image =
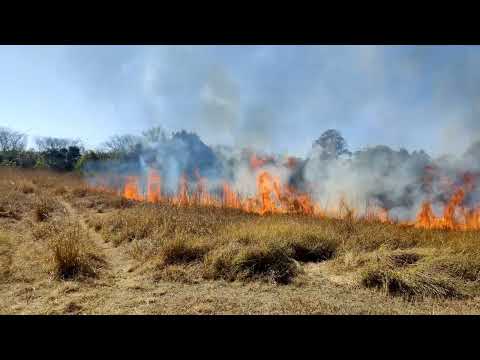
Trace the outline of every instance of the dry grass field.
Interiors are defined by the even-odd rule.
[[[307,216],[247,214],[237,210],[203,207],[177,207],[169,205],[141,203],[126,200],[117,196],[88,189],[79,176],[2,168],[0,172],[0,314],[476,314],[480,313],[480,235],[474,231],[424,230],[375,222],[315,219]]]

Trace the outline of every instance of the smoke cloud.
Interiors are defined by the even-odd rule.
[[[195,166],[216,185],[226,178],[243,191],[250,193],[255,192],[255,181],[245,149],[275,157],[268,170],[286,182],[311,193],[317,201],[326,206],[345,196],[359,209],[372,200],[401,218],[411,217],[426,197],[431,198],[434,204],[443,204],[451,194],[444,183],[448,177],[454,183],[461,183],[466,172],[479,172],[480,149],[475,143],[480,139],[480,122],[478,118],[480,107],[480,50],[476,47],[452,46],[169,46],[165,47],[75,47],[68,50],[68,60],[80,84],[96,102],[113,103],[121,114],[118,124],[135,123],[136,129],[126,128],[128,132],[160,124],[169,132],[185,129],[197,135],[184,133],[174,135],[166,143],[144,146],[141,158],[144,164],[157,166],[164,172],[170,188],[175,187],[181,172],[193,177]],[[328,128],[338,129],[347,140],[354,155],[346,159],[321,159],[312,147],[313,141]],[[300,156],[299,166],[287,168],[282,164],[286,154]],[[466,201],[472,202],[479,198],[475,188],[470,192]],[[426,169],[433,168],[432,180],[425,180]]]

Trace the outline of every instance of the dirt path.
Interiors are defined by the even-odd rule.
[[[127,257],[122,248],[113,246],[113,244],[109,242],[105,242],[101,235],[89,227],[86,222],[84,215],[80,215],[75,208],[74,208],[66,201],[62,199],[58,199],[65,208],[67,215],[78,220],[80,224],[88,233],[90,237],[94,242],[97,247],[101,250],[106,259],[107,266],[102,277],[110,283],[110,286],[120,287],[129,280],[129,276],[134,265],[133,261]]]

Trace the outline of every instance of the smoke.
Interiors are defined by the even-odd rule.
[[[136,175],[141,179],[140,188],[145,189],[147,183],[146,178],[151,168],[155,169],[161,174],[163,191],[170,194],[177,193],[180,178],[184,177],[193,187],[201,177],[208,180],[208,192],[219,193],[223,184],[227,183],[244,198],[258,194],[258,174],[265,171],[279,180],[281,184],[290,186],[299,192],[309,194],[314,202],[327,211],[337,209],[342,201],[362,216],[373,206],[388,210],[390,217],[401,221],[414,219],[423,201],[429,200],[439,214],[458,188],[469,189],[463,203],[468,206],[476,206],[480,200],[480,192],[475,183],[480,173],[480,142],[473,143],[463,155],[433,158],[422,150],[410,152],[405,149],[394,150],[387,146],[381,145],[338,156],[331,154],[327,157],[320,146],[314,145],[306,158],[288,159],[279,154],[260,152],[247,148],[223,145],[209,146],[195,133],[183,131],[176,132],[169,136],[154,129],[137,138],[138,144],[128,143],[128,153],[116,160],[94,161],[87,164],[87,171],[93,175],[91,181],[95,185],[99,174],[111,174],[110,184],[121,189],[118,176]]]
[[[305,156],[309,149],[312,135],[328,128],[337,128],[349,139],[354,150],[366,145],[378,145],[378,139],[390,147],[421,148],[436,156],[446,153],[463,154],[467,144],[480,139],[479,113],[480,85],[480,51],[477,47],[459,46],[155,46],[76,46],[67,48],[66,57],[74,84],[84,90],[94,108],[108,107],[113,118],[107,125],[118,132],[137,132],[146,127],[161,124],[169,131],[187,129],[196,133],[208,144],[248,147]]]
[[[440,213],[445,203],[449,202],[455,191],[462,187],[468,189],[464,204],[468,206],[476,206],[480,200],[480,190],[475,186],[480,174],[480,142],[471,145],[468,151],[460,156],[445,156],[433,158],[423,151],[409,153],[405,148],[396,151],[386,146],[376,146],[355,152],[350,159],[339,158],[323,159],[314,151],[310,154],[301,170],[302,186],[307,187],[316,201],[320,202],[324,207],[337,206],[341,199],[346,199],[351,207],[362,213],[367,210],[368,206],[374,204],[389,210],[390,216],[399,220],[414,219],[422,202],[426,200],[432,202],[434,208]]]
[[[421,199],[421,182],[425,167],[430,164],[430,159],[426,154],[417,152],[410,154],[405,150],[395,151],[385,146],[378,146],[356,152],[351,158],[345,159],[337,158],[325,160],[314,154],[307,160],[303,170],[303,175],[311,190],[316,201],[320,202],[324,207],[337,206],[341,199],[346,200],[351,207],[363,212],[371,205],[375,204],[390,210],[391,215],[401,218],[411,217],[411,211],[416,211],[418,204]]]
[[[98,101],[115,102],[122,116],[118,123],[136,124],[140,129],[160,123],[170,132],[185,128],[193,133],[179,133],[166,140],[143,145],[137,159],[121,170],[145,172],[149,165],[160,169],[167,187],[174,191],[183,172],[193,181],[197,169],[214,187],[227,180],[242,193],[255,194],[256,180],[249,161],[252,152],[275,157],[264,169],[281,178],[283,182],[308,192],[323,206],[335,206],[343,196],[357,209],[365,209],[368,203],[376,203],[401,219],[412,218],[423,200],[429,198],[438,209],[448,200],[456,186],[460,186],[465,172],[480,172],[480,128],[480,71],[480,50],[474,47],[398,46],[175,46],[171,47],[80,48],[72,50],[70,59],[75,68],[82,68],[79,78],[89,94]],[[324,160],[311,147],[312,142],[327,128],[339,129],[350,143],[353,156],[346,158]],[[296,167],[284,167],[283,155],[287,154],[302,156]],[[472,204],[480,198],[475,187],[464,200]],[[430,179],[425,179],[428,167],[435,169]],[[412,152],[401,148],[426,150]],[[453,184],[444,183],[448,177]]]

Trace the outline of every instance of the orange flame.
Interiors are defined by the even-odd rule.
[[[261,215],[272,214],[301,214],[310,216],[361,219],[365,221],[378,221],[386,223],[399,223],[390,217],[389,211],[377,205],[368,204],[363,215],[359,216],[359,210],[349,204],[344,196],[340,198],[337,206],[332,209],[322,208],[319,203],[314,202],[308,193],[300,193],[293,187],[282,183],[279,177],[273,175],[264,169],[256,174],[256,195],[249,197],[243,197],[233,189],[231,184],[224,182],[219,189],[223,193],[218,197],[209,192],[208,188],[207,179],[201,176],[199,170],[195,171],[196,181],[196,187],[190,188],[186,174],[180,175],[177,193],[173,195],[162,195],[162,180],[158,170],[150,169],[147,174],[145,194],[140,188],[140,176],[126,176],[120,194],[127,199],[155,203],[165,201],[180,206],[208,206],[232,208]],[[442,187],[454,192],[444,207],[442,215],[436,215],[432,208],[432,201],[428,199],[423,202],[414,221],[401,223],[401,225],[427,229],[460,230],[480,230],[480,207],[470,208],[463,205],[468,193],[474,189],[475,183],[475,177],[471,174],[465,174],[462,186],[455,187],[452,181],[446,177],[439,177],[436,173],[434,168],[426,168],[427,175],[424,179],[427,185],[432,185],[434,175],[439,179]],[[107,177],[98,177],[95,182],[94,190],[101,191],[115,192],[109,184]],[[267,159],[258,159],[254,153],[251,160],[251,165],[257,169],[267,162]]]
[[[463,186],[457,188],[448,202],[444,207],[442,216],[436,216],[432,209],[431,201],[424,201],[418,214],[416,219],[415,226],[419,228],[432,229],[455,230],[476,230],[480,229],[480,213],[479,209],[467,209],[461,206],[468,192],[472,191],[474,186],[474,177],[470,174],[465,174],[463,178],[464,183]],[[442,178],[442,184],[453,184],[451,180]]]
[[[153,169],[150,169],[148,176],[147,183],[147,201],[152,203],[156,203],[160,201],[161,199],[161,178],[157,171]]]
[[[137,176],[127,176],[125,180],[125,183],[123,195],[125,198],[138,201],[142,201],[143,199],[139,192],[139,187],[138,185],[139,181],[139,177]]]
[[[271,158],[259,158],[255,153],[251,155],[250,162],[250,166],[252,170],[256,170],[260,168],[266,164],[268,162],[272,160]]]

